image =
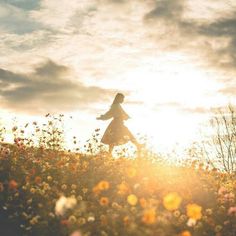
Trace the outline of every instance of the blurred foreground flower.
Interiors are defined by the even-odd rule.
[[[170,211],[178,209],[182,201],[182,199],[179,195],[178,193],[174,192],[172,193],[170,193],[165,196],[163,200],[163,204],[166,209]]]
[[[103,206],[105,206],[109,204],[109,199],[106,197],[101,197],[100,201],[100,205]]]
[[[55,214],[58,215],[64,215],[66,211],[66,210],[71,209],[76,205],[77,201],[75,197],[70,197],[66,198],[65,196],[62,196],[58,199],[60,200],[57,200],[55,208]]]
[[[10,190],[16,190],[18,186],[17,182],[15,180],[11,180],[8,185]]]
[[[131,194],[127,197],[127,201],[130,205],[135,206],[137,204],[138,200],[139,199],[135,196],[137,195]]]
[[[235,215],[236,217],[236,206],[234,207],[230,207],[228,210],[228,215]]]
[[[109,186],[109,182],[105,181],[100,181],[97,186],[99,187],[97,188],[101,191],[109,189],[110,185]]]
[[[191,236],[191,233],[190,232],[186,230],[187,231],[183,231],[180,235],[181,236]]]
[[[70,233],[70,236],[81,236],[83,235],[79,232],[81,231],[76,230],[78,231],[74,231],[71,235]]]
[[[143,215],[142,218],[142,222],[146,224],[154,224],[156,221],[156,212],[155,208],[150,208],[152,209],[145,210]]]
[[[201,214],[202,208],[202,207],[196,204],[188,204],[187,207],[187,216],[192,219],[197,220],[201,219],[202,217],[202,212]]]

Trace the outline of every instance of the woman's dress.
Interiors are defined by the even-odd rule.
[[[128,119],[130,118],[126,112],[123,109],[120,104],[113,104],[108,112],[101,116],[100,119],[105,120],[107,120],[113,117],[113,119],[105,131],[103,136],[101,140],[102,143],[110,145],[119,145],[127,143],[128,141],[135,142],[135,138],[126,126],[125,126],[123,121]]]

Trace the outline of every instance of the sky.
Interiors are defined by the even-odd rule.
[[[105,129],[109,122],[96,121],[96,117],[108,110],[116,93],[121,92],[126,96],[123,107],[132,118],[125,123],[135,135],[141,133],[151,138],[156,150],[170,149],[177,143],[184,146],[198,138],[198,130],[209,117],[212,108],[220,107],[235,102],[236,80],[236,0],[210,0],[206,1],[192,0],[47,0],[0,0],[0,89],[1,121],[9,125],[12,118],[17,117],[18,121],[39,120],[47,113],[55,114],[62,113],[74,118],[66,122],[68,136],[76,135],[83,140],[87,139],[96,128]]]

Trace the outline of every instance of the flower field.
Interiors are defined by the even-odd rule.
[[[169,165],[157,159],[153,159],[144,153],[135,159],[123,158],[114,159],[104,152],[96,155],[89,155],[56,151],[40,148],[29,148],[17,144],[1,146],[0,171],[0,234],[5,236],[24,235],[44,236],[51,235],[91,236],[108,235],[124,235],[183,236],[201,236],[205,235],[214,236],[236,236],[236,181],[235,177],[215,170],[210,170],[203,165],[195,162],[180,166]]]

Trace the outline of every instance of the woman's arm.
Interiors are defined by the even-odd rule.
[[[111,108],[109,111],[104,114],[99,116],[98,118],[97,116],[97,120],[107,120],[113,117],[113,111]]]

